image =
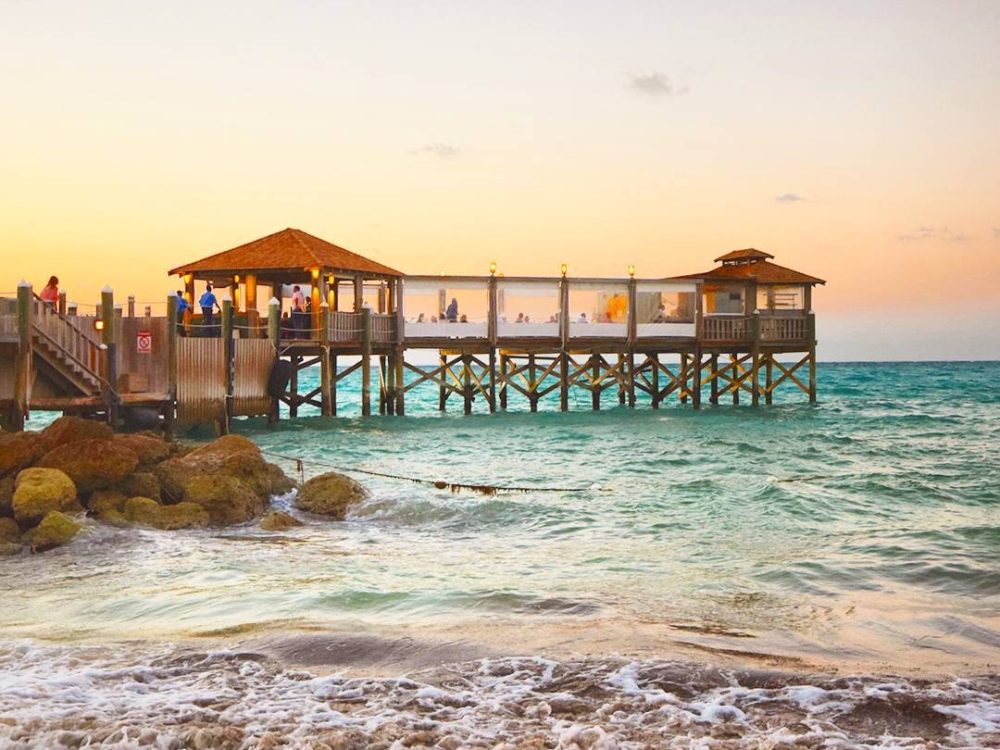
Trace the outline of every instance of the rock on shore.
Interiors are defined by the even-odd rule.
[[[0,433],[0,554],[16,554],[28,545],[37,552],[67,543],[81,531],[82,514],[116,525],[137,525],[166,530],[247,523],[265,514],[272,496],[288,493],[297,485],[277,466],[266,461],[257,446],[246,438],[230,435],[193,450],[151,434],[115,435],[107,425],[75,417],[62,417],[40,433]],[[289,517],[276,521],[272,518],[264,527],[289,528],[297,522]]]

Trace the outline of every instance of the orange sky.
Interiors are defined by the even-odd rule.
[[[621,275],[634,262],[639,277],[698,272],[727,250],[754,246],[775,254],[777,262],[829,280],[813,298],[820,317],[821,357],[874,359],[891,338],[893,358],[1000,358],[1000,4],[989,0],[804,3],[538,2],[177,2],[159,8],[119,1],[0,0],[0,70],[5,71],[0,159],[0,293],[24,277],[39,287],[55,273],[72,300],[92,304],[105,284],[142,302],[159,301],[177,283],[165,277],[168,268],[293,225],[409,273],[487,273],[491,259],[507,274],[555,274],[564,260],[574,275]],[[944,317],[967,329],[964,338],[919,335]],[[857,330],[856,315],[880,312],[888,324]]]

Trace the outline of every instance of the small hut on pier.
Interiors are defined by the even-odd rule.
[[[672,277],[676,279],[703,280],[704,310],[706,315],[750,315],[754,312],[776,314],[784,312],[811,313],[811,291],[813,286],[827,283],[822,279],[772,263],[773,255],[754,248],[730,251],[714,260],[721,265],[705,272]]]
[[[292,285],[301,285],[304,296],[311,300],[312,328],[318,329],[321,303],[326,302],[330,310],[360,311],[364,303],[366,283],[376,297],[372,308],[380,312],[389,312],[395,308],[402,273],[396,270],[298,229],[288,228],[240,246],[170,269],[169,274],[183,277],[185,295],[189,303],[195,306],[195,281],[212,282],[216,288],[229,288],[235,314],[244,311],[248,313],[248,325],[252,325],[257,308],[258,286],[270,286],[270,295],[282,302],[284,290]]]

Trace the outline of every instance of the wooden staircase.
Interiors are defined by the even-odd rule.
[[[32,319],[32,346],[34,355],[38,360],[35,369],[40,374],[44,373],[64,397],[74,399],[101,398],[104,384],[101,374],[101,366],[104,352],[101,348],[101,341],[89,325],[90,320],[64,316],[48,305],[35,298]]]

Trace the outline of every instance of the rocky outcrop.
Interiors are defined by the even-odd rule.
[[[42,450],[41,440],[37,434],[23,433],[12,433],[0,435],[0,477],[12,475],[29,466],[34,462]]]
[[[208,512],[212,525],[226,525],[244,523],[260,515],[264,509],[264,500],[238,479],[229,476],[201,474],[191,478],[186,487],[185,500],[203,507]]]
[[[139,463],[137,456],[131,449],[111,439],[97,438],[88,438],[62,445],[46,453],[37,464],[41,467],[60,469],[72,479],[81,494],[88,494],[92,491],[109,487],[122,480],[136,469]]]
[[[126,448],[136,455],[139,462],[140,467],[148,467],[161,462],[172,456],[171,444],[163,440],[151,436],[139,434],[120,434],[113,437],[114,442]]]
[[[295,507],[304,511],[324,515],[342,521],[350,508],[366,499],[368,495],[367,490],[362,485],[351,478],[335,472],[330,472],[310,479],[299,489],[295,502]]]
[[[74,483],[66,473],[58,469],[46,468],[26,468],[17,475],[12,503],[12,511],[17,521],[23,524],[35,523],[51,511],[72,512],[80,512],[82,508],[77,501],[77,489]]]
[[[131,497],[124,502],[123,511],[124,518],[130,522],[163,530],[173,530],[187,528],[208,526],[210,522],[209,513],[202,507],[194,503],[184,502],[174,505],[165,506],[150,498],[142,497]]]
[[[139,496],[151,498],[158,501],[162,501],[160,482],[155,473],[149,472],[137,471],[114,485],[110,489],[121,492],[127,497]]]
[[[41,442],[44,446],[43,453],[63,445],[86,439],[111,439],[114,433],[110,426],[101,422],[70,416],[65,416],[55,421],[40,433]]]
[[[25,535],[25,539],[35,551],[43,551],[67,544],[80,530],[82,526],[72,520],[66,515],[58,511],[52,511],[45,515],[39,524]]]
[[[0,518],[0,541],[15,543],[19,542],[21,537],[21,531],[17,522],[11,518]]]
[[[294,517],[287,513],[282,511],[273,511],[264,515],[259,522],[259,526],[262,530],[269,531],[283,531],[291,528],[303,526],[303,523]]]

